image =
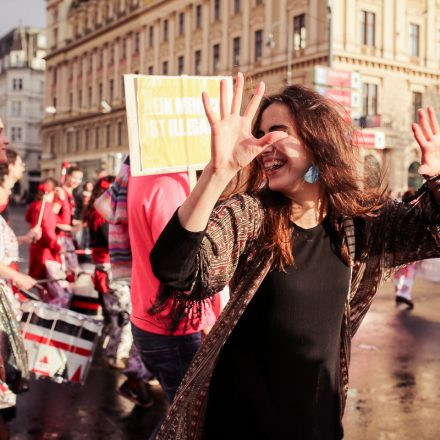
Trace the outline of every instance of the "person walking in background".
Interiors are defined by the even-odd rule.
[[[151,395],[148,382],[152,379],[152,375],[143,364],[138,350],[133,341],[129,316],[131,312],[130,289],[131,267],[132,261],[129,234],[128,236],[127,192],[129,165],[124,161],[114,183],[99,196],[93,198],[89,206],[93,205],[96,215],[108,222],[108,251],[110,259],[111,276],[107,298],[108,316],[110,321],[107,330],[107,339],[104,343],[107,363],[114,368],[123,369],[123,374],[128,378],[119,386],[117,393],[138,405],[147,408],[153,405],[154,401]]]
[[[394,274],[393,277],[395,288],[395,296],[396,306],[402,306],[407,310],[411,310],[414,308],[414,304],[412,296],[412,288],[417,272],[418,263],[415,262],[397,270]],[[409,203],[416,198],[416,193],[415,189],[411,187],[402,195],[402,203]]]
[[[157,238],[177,207],[185,200],[189,192],[188,173],[183,173],[168,174],[134,177],[128,176],[128,194],[127,203],[129,232],[132,256],[131,296],[132,306],[131,321],[134,340],[146,367],[159,382],[171,402],[184,375],[194,355],[200,346],[203,330],[211,327],[216,319],[211,303],[200,313],[194,308],[194,321],[192,326],[186,326],[185,322],[178,323],[173,336],[168,333],[166,320],[163,319],[169,310],[161,315],[153,316],[147,312],[155,302],[159,291],[159,282],[153,274],[149,259],[150,253]]]
[[[238,73],[232,105],[228,104],[227,81],[220,81],[220,118],[214,115],[206,92],[202,97],[211,132],[211,159],[190,195],[176,212],[158,239],[151,253],[152,268],[161,285],[158,300],[150,312],[161,319],[167,311],[170,332],[186,321],[188,327],[200,315],[187,313],[197,307],[200,313],[211,296],[229,284],[232,297],[196,355],[178,390],[157,439],[164,440],[265,438],[270,439],[339,439],[343,438],[342,419],[347,392],[351,340],[371,304],[381,280],[395,268],[423,258],[439,256],[440,192],[440,129],[432,109],[428,107],[428,117],[419,109],[420,126],[414,123],[413,130],[422,154],[422,164],[419,171],[428,180],[418,192],[416,202],[410,205],[389,200],[381,188],[364,189],[351,127],[335,104],[316,92],[299,85],[290,85],[279,93],[263,99],[264,83],[258,85],[242,116],[240,112],[244,83],[243,75]],[[231,180],[234,184],[224,193]]]

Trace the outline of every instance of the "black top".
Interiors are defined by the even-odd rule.
[[[288,268],[286,273],[273,271],[268,274],[259,288],[222,349],[210,385],[204,435],[205,440],[265,439],[334,440],[343,438],[340,422],[339,365],[340,335],[345,301],[349,287],[350,270],[342,261],[334,245],[333,235],[326,220],[322,225],[306,230],[294,225],[293,246],[294,266]],[[174,287],[178,288],[187,285],[188,270],[195,264],[193,257],[184,261],[176,254],[171,255],[159,239],[154,249],[151,260],[167,258],[166,274],[161,272],[161,279],[173,280]],[[181,228],[176,214],[167,226],[167,239],[179,241],[185,249],[184,255],[194,255],[193,246],[197,248],[204,233],[191,233]],[[174,281],[180,277],[181,282]]]
[[[343,438],[340,423],[339,367],[340,334],[345,301],[349,286],[350,270],[341,260],[333,245],[334,241],[328,223],[307,230],[294,226],[293,241],[294,266],[287,269],[287,273],[272,271],[264,280],[227,341],[220,355],[210,386],[205,428],[206,439],[294,439],[307,440],[338,439]]]

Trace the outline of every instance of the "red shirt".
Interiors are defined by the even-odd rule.
[[[62,262],[59,253],[61,249],[57,241],[56,226],[58,217],[52,212],[53,204],[50,202],[46,202],[44,208],[41,225],[42,235],[38,241],[30,244],[30,250],[29,273],[33,278],[41,279],[47,277],[45,266],[45,260],[51,260]],[[25,216],[26,221],[30,223],[30,227],[36,227],[42,205],[42,201],[34,201],[29,207]]]
[[[162,231],[176,210],[183,202],[189,193],[188,173],[175,173],[170,174],[135,177],[129,177],[127,201],[128,222],[132,256],[132,270],[131,289],[132,311],[131,320],[134,325],[145,331],[158,334],[168,334],[164,321],[158,315],[152,316],[147,312],[156,299],[160,283],[152,272],[149,256],[155,242]],[[188,328],[186,333],[194,333],[213,325],[216,318],[211,306],[206,306],[196,328]],[[179,336],[183,334],[184,323],[182,322],[175,334]]]

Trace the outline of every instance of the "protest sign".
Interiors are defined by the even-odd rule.
[[[201,95],[203,90],[208,93],[213,110],[218,116],[220,103],[219,96],[219,87],[220,79],[226,78],[228,82],[229,97],[232,97],[232,77],[163,76],[125,75],[124,79],[126,99],[131,171],[133,176],[148,175],[202,169],[210,159],[210,127],[204,111]]]

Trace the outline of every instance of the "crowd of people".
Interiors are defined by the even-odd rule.
[[[419,110],[419,123],[412,126],[422,157],[420,171],[426,181],[419,190],[401,202],[391,198],[383,187],[365,188],[359,169],[350,125],[331,101],[304,87],[292,84],[276,95],[264,96],[264,83],[259,84],[245,109],[241,114],[244,78],[238,73],[230,106],[225,80],[220,82],[220,116],[213,114],[207,94],[201,96],[211,129],[211,159],[191,193],[187,172],[136,177],[130,175],[130,159],[127,155],[117,176],[102,175],[93,182],[82,183],[83,173],[77,166],[68,167],[63,183],[51,178],[44,179],[26,213],[29,231],[17,238],[6,218],[0,216],[0,305],[1,309],[0,398],[0,439],[7,439],[6,422],[12,415],[16,394],[27,389],[29,376],[25,350],[18,330],[20,303],[34,286],[42,302],[64,308],[71,306],[72,292],[55,279],[60,268],[66,272],[65,281],[73,282],[80,271],[77,247],[90,249],[94,269],[93,278],[104,320],[103,354],[109,366],[122,369],[127,378],[117,392],[139,405],[148,408],[154,404],[147,384],[153,377],[160,383],[171,406],[151,435],[150,439],[343,439],[342,418],[347,392],[351,340],[369,308],[381,281],[395,270],[408,272],[417,260],[440,257],[440,177],[440,129],[433,109]],[[21,157],[10,148],[0,120],[0,211],[7,207],[10,188],[22,177],[24,166]],[[29,243],[29,274],[21,273],[18,264],[18,243]],[[396,301],[412,308],[412,301],[399,290],[399,272],[396,276]],[[222,300],[227,289],[231,293],[228,301]]]

